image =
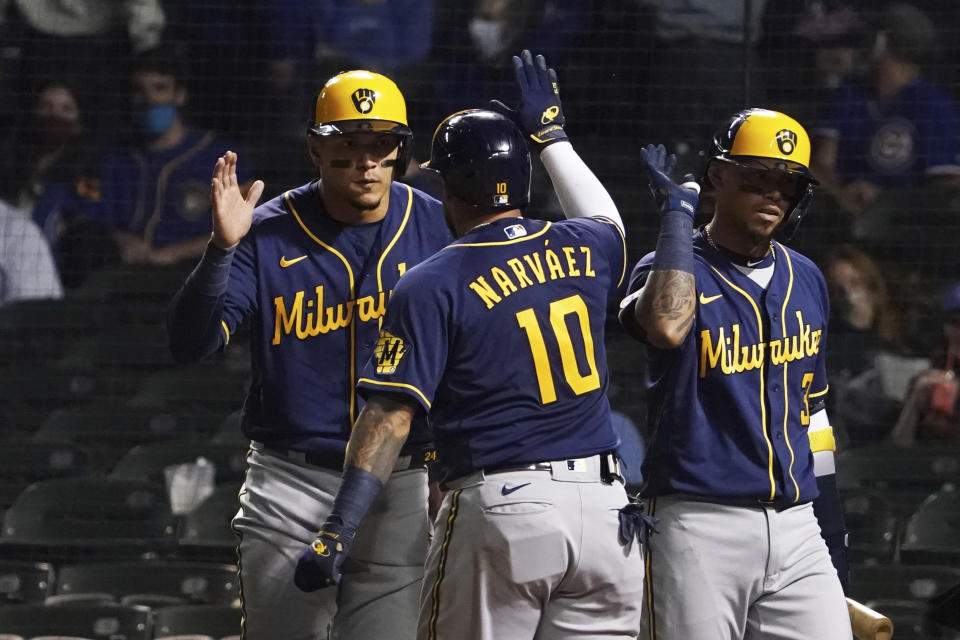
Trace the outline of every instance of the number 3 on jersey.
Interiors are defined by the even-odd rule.
[[[575,295],[552,302],[549,306],[549,319],[559,350],[565,380],[575,395],[580,395],[600,388],[600,379],[597,368],[588,309],[580,295]],[[516,313],[518,324],[526,332],[537,376],[542,405],[554,402],[557,398],[554,380],[546,345],[537,316],[531,307]],[[588,372],[585,376],[580,372],[566,319],[570,314],[575,314],[579,322],[579,328],[582,335]]]

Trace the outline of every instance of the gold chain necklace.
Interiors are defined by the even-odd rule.
[[[709,222],[704,228],[705,234],[709,244],[715,251],[722,252],[718,246],[713,239],[710,230],[710,226]],[[776,260],[776,254],[774,251],[773,241],[771,239],[768,250],[766,254],[772,253],[774,261]]]

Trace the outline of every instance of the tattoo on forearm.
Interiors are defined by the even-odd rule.
[[[649,291],[650,295],[643,298],[643,307],[649,307],[641,310],[646,314],[650,314],[658,319],[673,321],[682,321],[684,330],[692,322],[695,299],[695,284],[693,274],[684,271],[672,270],[652,272],[646,286],[651,288]]]
[[[362,411],[353,429],[346,453],[346,464],[358,467],[376,475],[384,482],[388,479],[401,449],[409,433],[411,414],[403,405],[392,406],[372,398]]]

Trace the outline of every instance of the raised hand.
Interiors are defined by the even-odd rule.
[[[676,158],[674,154],[667,154],[664,145],[648,145],[641,149],[641,155],[649,173],[650,187],[662,213],[670,211],[681,211],[693,218],[695,213],[699,197],[700,187],[691,174],[685,176],[683,184],[677,184],[670,176],[676,165]]]
[[[534,58],[529,50],[523,50],[520,56],[514,56],[513,61],[517,82],[521,90],[521,102],[517,109],[513,109],[496,100],[491,101],[491,108],[512,119],[540,150],[553,143],[568,139],[564,130],[565,120],[559,96],[556,71],[546,66],[545,58],[540,54]]]
[[[254,181],[244,197],[239,187],[236,174],[237,154],[229,150],[217,160],[214,170],[211,185],[211,197],[213,213],[213,244],[222,249],[229,249],[237,245],[251,227],[253,210],[264,189],[264,183],[260,180]]]

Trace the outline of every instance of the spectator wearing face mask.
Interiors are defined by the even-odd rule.
[[[209,199],[210,168],[221,155],[237,148],[213,132],[193,129],[184,121],[183,111],[189,99],[183,71],[177,56],[167,49],[156,49],[135,59],[131,79],[131,98],[133,138],[130,145],[111,150],[102,158],[94,172],[76,185],[84,215],[108,228],[123,264],[166,265],[199,258],[212,232]],[[249,180],[250,166],[247,162],[239,178],[244,190]]]

